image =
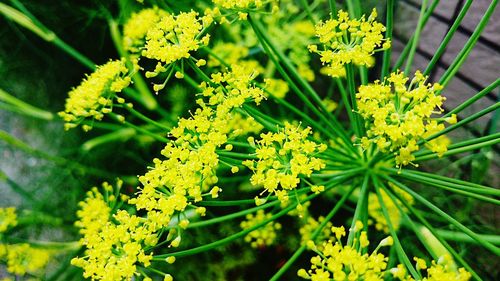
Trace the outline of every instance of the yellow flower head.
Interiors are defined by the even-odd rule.
[[[200,18],[198,18],[198,13],[193,11],[186,13],[181,13],[177,15],[165,15],[153,28],[148,31],[146,38],[146,44],[142,52],[142,56],[152,59],[158,60],[164,67],[160,66],[154,71],[159,72],[165,71],[164,66],[170,64],[179,60],[189,58],[192,52],[198,50],[199,47],[208,45],[209,39],[209,34],[200,38],[204,25]]]
[[[310,51],[320,54],[322,63],[326,65],[323,72],[333,77],[341,77],[345,76],[344,64],[352,63],[359,66],[364,66],[371,67],[375,63],[373,56],[374,52],[386,49],[390,47],[390,43],[389,39],[384,39],[382,34],[385,30],[385,26],[375,20],[377,13],[374,8],[367,20],[364,15],[359,19],[350,19],[347,12],[340,10],[336,19],[331,19],[324,22],[320,22],[316,27],[316,34],[324,48],[323,50],[318,50],[318,46],[314,45],[309,46]]]
[[[244,239],[254,248],[260,248],[266,246],[272,245],[275,241],[277,236],[276,231],[281,229],[281,225],[273,220],[262,227],[255,230],[247,234]],[[240,225],[242,229],[247,229],[252,227],[272,217],[272,213],[266,213],[262,210],[258,210],[256,214],[248,214],[245,221],[242,221]]]
[[[13,206],[8,208],[0,208],[0,233],[2,233],[8,230],[8,229],[17,225],[17,219],[16,210]]]
[[[7,272],[16,275],[23,276],[28,273],[29,274],[34,274],[42,272],[44,268],[47,264],[51,258],[51,254],[49,250],[31,247],[29,244],[23,244],[0,244],[0,260],[5,260],[7,267]]]
[[[164,17],[168,15],[167,12],[157,7],[152,8],[144,9],[136,13],[132,14],[125,24],[123,28],[123,43],[124,49],[131,53],[138,53],[144,45],[146,36],[149,31],[150,30],[155,27],[158,22]]]
[[[417,270],[421,271],[424,276],[421,280],[426,281],[468,281],[472,275],[463,268],[456,268],[452,259],[448,254],[444,256],[440,257],[438,261],[432,260],[431,262],[431,266],[429,267],[425,260],[414,256],[414,261],[415,261]],[[412,277],[408,276],[404,266],[400,264],[395,268],[391,269],[392,276],[396,279],[408,281],[415,281]],[[423,272],[426,272],[426,277]]]
[[[246,20],[248,16],[248,12],[251,11],[253,12],[266,9],[266,7],[271,7],[272,12],[277,12],[279,8],[279,0],[211,0],[217,6],[212,10],[208,9],[206,13],[211,15],[214,17],[220,17],[220,22],[223,23],[229,22],[228,21],[225,16],[221,16],[219,8],[227,10],[236,11],[238,15],[238,20]]]
[[[256,153],[257,161],[248,160],[243,163],[254,172],[250,180],[253,185],[258,186],[263,186],[267,192],[276,194],[284,204],[288,199],[287,192],[297,187],[300,181],[299,177],[304,176],[309,177],[313,171],[318,171],[325,167],[324,161],[314,156],[326,149],[326,145],[316,143],[307,139],[311,132],[311,128],[302,129],[287,122],[284,128],[275,133],[270,132],[265,134],[260,135],[261,139],[256,141],[257,146]]]
[[[370,253],[362,254],[366,251],[369,244],[366,232],[361,230],[359,241],[360,247],[348,245],[343,245],[341,240],[346,234],[343,227],[332,227],[332,232],[335,233],[335,238],[324,242],[318,246],[312,245],[307,247],[319,254],[311,258],[311,266],[309,270],[301,269],[298,272],[298,276],[305,279],[318,280],[384,280],[386,272],[388,258],[382,254],[377,252],[377,249]],[[354,241],[355,246],[357,241]]]
[[[358,106],[358,112],[365,120],[368,136],[361,139],[362,148],[367,148],[371,143],[376,144],[379,149],[385,152],[389,151],[396,153],[396,166],[406,165],[416,158],[411,153],[419,149],[417,142],[444,129],[444,125],[430,115],[442,112],[441,106],[445,98],[435,93],[442,88],[439,84],[426,83],[427,78],[417,71],[414,78],[407,84],[409,79],[401,72],[391,73],[384,83],[377,81],[373,84],[359,86],[359,91],[356,95]],[[444,136],[428,142],[427,147],[441,155],[448,149],[446,147],[449,143]]]
[[[116,94],[120,92],[130,84],[131,78],[127,75],[128,70],[125,64],[125,60],[115,60],[107,63],[96,68],[95,72],[87,76],[80,85],[69,92],[64,111],[59,113],[65,122],[65,129],[75,128],[79,123],[85,119],[101,120],[105,114],[112,112],[113,101],[115,100],[119,103],[123,103],[126,101]],[[88,125],[84,125],[82,129],[87,130],[92,128]]]
[[[134,215],[130,215],[127,211],[119,210],[115,215],[111,213],[118,200],[125,200],[126,196],[115,198],[113,194],[119,193],[110,185],[104,182],[102,194],[95,187],[87,194],[87,198],[80,203],[81,209],[77,213],[79,220],[74,224],[80,228],[80,232],[83,236],[80,242],[86,248],[85,256],[72,259],[71,264],[84,269],[84,277],[96,280],[120,280],[129,279],[136,274],[136,265],[140,264],[144,267],[148,267],[153,256],[145,254],[144,247],[157,244],[156,229],[149,221],[144,221]],[[121,181],[117,182],[117,190],[121,185]]]

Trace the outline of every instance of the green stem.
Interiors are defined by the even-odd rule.
[[[391,40],[391,45],[392,45],[393,29],[394,7],[394,0],[388,0],[387,3],[386,14],[387,12],[386,19],[386,27],[385,38]],[[383,61],[381,70],[381,74],[380,78],[382,82],[384,79],[388,74],[390,66],[390,62],[392,49],[392,46],[391,47],[385,50],[384,49],[383,57]]]
[[[427,227],[432,234],[436,237],[443,246],[445,246],[455,259],[459,261],[473,277],[477,280],[482,280],[462,257],[462,256],[455,251],[437,232],[429,222],[415,209],[413,207],[410,203],[397,193],[390,192],[382,186],[382,187],[391,198],[394,201],[398,200],[400,202],[426,227]],[[409,220],[408,216],[406,212],[402,212],[402,210],[398,203],[396,205],[405,218]],[[388,179],[387,175],[382,177]]]
[[[25,102],[13,96],[1,89],[0,90],[0,101],[7,103],[9,105],[13,106],[14,109],[17,109],[17,113],[18,112],[28,116],[45,120],[53,120],[55,115],[50,112],[40,109]],[[9,108],[3,107],[7,110]]]
[[[500,78],[498,78],[491,84],[472,97],[449,112],[444,115],[443,118],[446,117],[450,116],[453,114],[457,114],[477,101],[483,97],[497,88],[500,84]]]
[[[437,175],[432,173],[428,173],[408,170],[404,169],[400,170],[392,168],[384,168],[381,170],[387,171],[391,173],[396,176],[403,177],[412,180],[417,180],[431,182],[437,184],[443,185],[449,187],[483,195],[487,195],[500,196],[500,190],[493,188],[458,180],[442,176]]]
[[[409,76],[412,67],[413,61],[414,56],[419,43],[420,35],[423,28],[424,22],[424,16],[428,1],[429,0],[423,0],[421,7],[418,23],[414,34],[413,39],[411,42],[411,47],[409,53],[407,57],[408,58],[404,72],[405,76]]]
[[[438,137],[442,135],[450,132],[485,115],[493,111],[494,111],[500,107],[500,102],[498,102],[494,104],[460,121],[455,124],[452,125],[437,133],[432,135],[424,140],[419,142],[418,145],[421,145],[424,141],[427,142]]]
[[[98,146],[108,143],[116,141],[124,142],[134,136],[136,133],[135,129],[129,128],[123,128],[116,131],[111,132],[103,135],[98,136],[87,141],[81,145],[81,149],[84,151],[89,151]]]
[[[487,141],[483,141],[479,143],[469,145],[460,147],[460,148],[449,149],[441,156],[440,156],[436,153],[429,154],[416,157],[414,161],[420,161],[439,158],[446,156],[448,156],[458,154],[475,150],[485,147],[493,146],[494,145],[500,142],[500,138],[498,138],[491,140]]]
[[[442,76],[439,82],[445,88],[451,80],[458,71],[467,58],[470,53],[477,42],[482,32],[488,23],[490,18],[494,11],[497,4],[498,4],[498,0],[492,0],[492,1],[485,13],[483,15],[479,23],[471,36],[463,48],[457,56],[450,66]]]
[[[365,200],[368,196],[369,186],[369,182],[370,174],[366,173],[363,180],[355,210],[352,221],[347,241],[347,245],[353,246],[352,244],[355,237],[355,233],[361,233],[358,231],[359,232],[352,231],[355,227],[356,222],[363,216],[366,216],[366,214],[362,214],[366,209],[366,205],[365,207],[366,200]],[[365,223],[363,227],[368,227]]]
[[[153,125],[163,130],[170,131],[172,128],[156,121],[146,116],[140,112],[131,107],[132,106],[125,105],[124,107],[133,115],[144,121],[149,124]]]
[[[477,241],[476,241],[469,236],[461,232],[447,230],[437,229],[437,233],[442,237],[447,240],[449,240],[457,242],[461,242],[477,244]],[[496,245],[500,246],[500,235],[499,235],[478,234],[482,239]]]
[[[420,195],[416,192],[409,188],[405,185],[401,183],[390,177],[382,175],[386,178],[391,182],[405,191],[414,197],[415,199],[423,204],[450,223],[469,236],[476,241],[482,246],[496,255],[500,255],[500,249],[489,242],[484,240],[477,234],[449,215]]]
[[[417,280],[421,280],[422,278],[420,274],[414,267],[405,252],[398,237],[389,215],[387,208],[385,205],[383,198],[380,192],[380,183],[375,175],[373,178],[375,189],[382,212],[385,218],[391,235],[394,241],[394,246],[397,252],[399,260],[400,260],[404,263],[406,267],[410,272],[413,277]]]
[[[440,45],[434,54],[427,67],[423,73],[426,76],[430,74],[430,73],[445,51],[449,43],[466,14],[474,0],[468,0],[463,6],[459,14],[450,28],[447,33]]]
[[[408,56],[409,51],[412,46],[413,39],[415,35],[414,33],[410,38],[408,42],[399,57],[397,61],[394,65],[392,69],[393,72],[400,68],[404,61]],[[421,27],[423,30],[427,22],[432,15],[435,9],[438,5],[440,1],[441,0],[434,0],[429,8],[425,13]]]

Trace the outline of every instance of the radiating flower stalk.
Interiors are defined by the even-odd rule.
[[[125,136],[162,147],[137,178],[138,186],[125,188],[122,179],[90,189],[80,204],[75,227],[79,229],[81,252],[70,261],[72,265],[83,269],[83,278],[96,280],[173,280],[178,272],[176,259],[209,251],[242,238],[256,252],[291,240],[285,217],[288,213],[297,229],[294,235],[298,249],[287,249],[289,258],[270,279],[277,280],[287,273],[309,280],[459,280],[480,279],[476,266],[465,259],[441,236],[427,212],[440,218],[440,227],[447,223],[469,236],[470,240],[496,255],[500,255],[499,247],[453,217],[453,210],[445,210],[431,199],[419,194],[431,186],[467,198],[500,205],[500,191],[488,186],[421,171],[425,159],[442,158],[491,146],[499,142],[498,134],[477,139],[452,142],[446,134],[497,109],[499,103],[462,120],[456,116],[478,99],[470,99],[460,108],[449,113],[444,111],[446,84],[433,83],[419,70],[410,75],[395,69],[378,80],[368,81],[368,71],[378,71],[378,53],[390,54],[392,39],[392,14],[388,12],[387,23],[374,8],[369,15],[362,15],[353,1],[348,1],[349,12],[335,8],[335,0],[313,6],[302,0],[303,7],[290,0],[234,1],[212,0],[190,9],[147,7],[131,14],[123,24],[122,41],[116,42],[124,57],[100,65],[69,93],[64,110],[58,113],[68,130],[80,126],[85,132],[111,122],[120,130],[93,139],[87,150]],[[0,259],[7,264],[7,271],[15,275],[34,274],[48,262],[51,253],[31,248],[30,244],[0,243]],[[195,228],[206,227],[208,232],[214,224],[237,225],[235,232],[206,244],[196,244]],[[169,103],[155,109],[144,107],[134,75],[146,80],[157,97],[169,96]],[[18,222],[14,208],[0,208],[0,242],[15,236]],[[309,265],[297,265],[300,270],[292,272],[293,265],[302,254],[312,255]],[[425,226],[434,238],[431,243],[420,231]],[[319,7],[332,8],[330,15],[324,14]],[[499,87],[496,79],[487,92]],[[392,9],[393,1],[388,1],[388,9]]]

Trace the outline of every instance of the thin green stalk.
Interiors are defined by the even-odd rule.
[[[353,120],[352,120],[351,124],[356,135],[359,139],[362,135],[362,125],[359,114],[357,112],[356,93],[354,73],[353,69],[351,65],[347,65],[345,66],[346,70],[347,80],[348,84],[349,94],[352,110],[352,116]]]
[[[56,34],[44,26],[30,13],[26,13],[27,11],[23,5],[17,0],[11,0],[18,8],[22,8],[23,12],[22,12],[0,2],[0,13],[39,36],[39,37],[48,42],[52,43],[80,62],[85,66],[92,70],[95,70],[95,65],[92,61],[58,38]]]
[[[115,113],[110,113],[109,115],[118,122],[136,130],[137,131],[151,137],[156,140],[164,143],[168,143],[171,141],[170,140],[141,127],[140,127],[125,120],[123,121],[118,118],[118,115],[114,114]]]
[[[156,121],[146,116],[140,112],[134,109],[134,108],[127,105],[124,105],[125,108],[133,115],[149,124],[153,125],[163,130],[170,131],[172,128]]]
[[[500,200],[474,193],[471,189],[462,186],[458,187],[450,186],[449,184],[445,185],[441,184],[440,182],[433,179],[423,177],[416,175],[411,175],[406,174],[404,175],[400,174],[401,177],[417,182],[423,183],[424,184],[433,186],[458,194],[472,198],[478,199],[493,204],[500,205]]]
[[[416,29],[414,34],[409,53],[407,57],[406,67],[405,68],[404,72],[405,76],[409,76],[412,67],[414,55],[415,55],[419,42],[421,31],[423,30],[424,20],[424,16],[428,1],[429,0],[423,0],[421,7],[419,18]]]
[[[385,38],[390,39],[392,44],[393,31],[394,9],[394,0],[387,0],[386,15],[386,27]],[[382,82],[384,79],[388,74],[390,66],[390,62],[392,49],[392,45],[391,48],[384,50],[383,57],[383,61],[381,70],[381,74],[380,78]]]
[[[423,204],[450,223],[469,236],[476,241],[482,246],[496,255],[500,255],[500,248],[497,247],[489,242],[484,240],[477,234],[449,215],[420,195],[416,192],[409,188],[405,185],[394,179],[383,175],[385,177],[391,182],[411,195],[418,201]]]
[[[330,13],[330,17],[332,18],[336,16],[337,12],[335,0],[329,0]]]
[[[359,0],[347,0],[347,6],[349,14],[351,17],[358,18],[361,16],[361,5]]]
[[[310,7],[306,0],[300,0],[302,5],[304,8],[306,12],[309,19],[314,26],[316,23],[315,18],[314,20],[314,15],[313,15]]]
[[[480,144],[487,141],[494,140],[500,138],[500,132],[478,138],[467,140],[464,141],[451,144],[448,148],[450,150],[458,148],[465,147],[471,145]],[[423,150],[415,153],[413,155],[418,158],[418,157],[427,155],[435,153],[429,150]]]
[[[414,161],[420,161],[439,158],[443,157],[462,153],[477,150],[481,148],[486,147],[492,146],[500,142],[500,138],[496,138],[496,139],[491,140],[465,146],[463,146],[459,148],[449,149],[441,156],[440,156],[436,153],[429,154],[416,157]]]
[[[445,88],[451,80],[458,71],[467,58],[470,53],[477,42],[482,32],[488,23],[490,18],[494,11],[498,3],[498,0],[492,0],[492,1],[485,13],[483,15],[479,23],[471,36],[463,48],[457,56],[450,66],[442,76],[439,82]]]
[[[413,34],[406,45],[392,69],[393,72],[398,69],[400,68],[408,54],[412,45],[413,39],[415,35],[416,34]],[[424,16],[421,29],[423,30],[427,22],[432,15],[435,9],[438,5],[440,1],[441,0],[434,0],[429,8],[425,13]]]
[[[452,131],[481,117],[493,111],[494,111],[500,107],[500,102],[498,102],[494,104],[476,113],[475,113],[468,117],[454,124],[435,134],[434,134],[427,138],[423,141],[419,141],[418,143],[420,146],[423,142],[427,142]]]
[[[409,170],[404,169],[400,170],[392,168],[384,168],[381,170],[387,171],[391,173],[395,176],[402,177],[412,180],[418,179],[422,181],[432,182],[438,184],[478,194],[487,195],[500,196],[500,190],[495,188],[480,185],[458,180],[450,178],[429,173]]]
[[[483,97],[497,88],[500,84],[500,78],[499,78],[495,80],[495,81],[475,95],[449,112],[444,115],[443,118],[451,116],[453,114],[457,114],[477,101]]]
[[[437,229],[437,233],[442,237],[447,240],[449,240],[457,242],[461,242],[477,244],[477,241],[476,241],[469,236],[461,232],[447,230]],[[478,234],[482,239],[496,245],[500,246],[500,235],[486,234]]]
[[[66,159],[61,157],[51,155],[43,151],[34,148],[4,131],[0,129],[0,141],[3,141],[10,145],[36,157],[47,160],[57,165],[62,167],[66,167],[70,169],[81,170],[87,173],[108,179],[113,178],[113,180],[116,176],[104,171],[94,168],[85,166],[71,160]]]
[[[383,198],[380,192],[380,183],[375,175],[373,178],[375,189],[382,212],[385,218],[391,235],[394,241],[394,246],[397,252],[399,260],[403,262],[413,277],[417,280],[421,280],[422,278],[420,274],[414,267],[405,252],[398,237],[389,215],[387,208],[385,205]]]
[[[462,257],[462,256],[455,251],[437,232],[429,222],[408,202],[397,193],[395,191],[394,193],[390,192],[386,189],[386,193],[390,196],[393,201],[397,200],[403,204],[410,212],[412,214],[436,237],[443,246],[445,246],[455,259],[460,262],[473,277],[477,280],[482,280]],[[388,176],[381,175],[386,179],[388,179]],[[407,215],[404,212],[403,215]],[[397,203],[398,208],[400,208]]]
[[[242,237],[255,230],[266,225],[271,222],[274,221],[290,212],[291,210],[295,209],[299,202],[290,203],[292,204],[269,218],[249,228],[211,243],[206,244],[198,247],[186,250],[160,255],[153,256],[153,260],[158,261],[164,261],[164,259],[170,256],[180,257],[192,255],[208,251],[231,242]],[[300,201],[301,205],[302,204],[311,200],[318,196],[318,194],[313,194]]]
[[[369,182],[370,174],[366,173],[363,180],[361,187],[360,192],[356,206],[355,212],[353,216],[352,222],[349,233],[347,241],[347,245],[353,246],[352,245],[353,241],[355,237],[355,231],[352,230],[355,228],[356,223],[362,215],[362,211],[366,211],[364,204],[366,200],[364,199],[368,197],[369,186]],[[368,227],[365,223],[363,227]]]
[[[96,137],[89,140],[85,142],[81,145],[81,149],[84,151],[89,151],[96,147],[101,145],[107,143],[118,141],[123,142],[129,139],[135,135],[136,133],[135,129],[131,128],[121,128],[121,129],[102,135]]]
[[[45,120],[54,120],[54,114],[48,111],[38,108],[27,103],[13,96],[1,89],[0,90],[0,101],[4,102],[8,105],[13,107],[23,114],[32,117]],[[7,110],[8,108],[3,107]]]
[[[327,224],[344,204],[345,202],[355,189],[357,187],[353,185],[348,192],[344,194],[341,198],[335,205],[333,208],[327,215],[321,223],[314,231],[311,235],[311,240],[314,241],[316,239]],[[301,245],[287,261],[269,280],[272,281],[277,281],[293,264],[301,255],[306,249],[306,245]]]
[[[430,74],[430,73],[445,51],[449,43],[462,21],[474,0],[468,0],[463,6],[453,24],[448,31],[446,35],[438,48],[435,52],[433,56],[428,65],[423,73],[426,76]]]

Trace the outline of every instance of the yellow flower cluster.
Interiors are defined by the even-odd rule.
[[[390,151],[396,154],[396,166],[406,165],[416,158],[411,153],[419,149],[417,142],[444,129],[444,124],[439,123],[437,119],[431,117],[432,114],[442,112],[441,106],[445,98],[436,94],[443,86],[436,84],[425,83],[427,78],[417,71],[408,88],[406,85],[409,79],[404,74],[399,72],[391,73],[385,84],[377,81],[373,84],[359,86],[359,91],[356,95],[359,113],[365,120],[368,136],[361,139],[362,148],[367,148],[373,142],[382,152]],[[448,140],[444,135],[427,143],[426,146],[440,156],[447,151]],[[456,123],[456,116],[445,119],[448,123]]]
[[[165,66],[179,60],[191,57],[190,52],[196,51],[201,46],[208,45],[210,35],[208,34],[200,38],[202,30],[206,25],[201,18],[198,18],[198,13],[192,11],[187,13],[181,13],[177,15],[169,15],[163,16],[157,24],[147,32],[146,39],[146,43],[142,52],[142,56],[160,61],[155,70],[156,73],[166,71]]]
[[[274,221],[272,221],[258,229],[251,232],[246,235],[244,241],[250,243],[251,247],[255,248],[259,248],[271,245],[275,242],[277,235],[276,231],[281,230],[281,224]],[[264,210],[258,210],[256,214],[250,214],[246,215],[246,220],[242,221],[240,225],[242,229],[247,229],[252,227],[272,217],[272,213],[265,213]]]
[[[146,36],[149,30],[155,27],[158,22],[164,17],[168,15],[167,12],[157,7],[152,8],[144,9],[138,12],[132,14],[125,24],[123,28],[123,45],[125,50],[131,53],[138,53],[144,45]]]
[[[452,259],[448,254],[439,258],[437,262],[434,259],[431,263],[431,266],[429,267],[424,259],[419,258],[415,257],[414,260],[416,262],[416,266],[417,270],[425,270],[428,275],[420,280],[427,281],[466,281],[471,278],[471,274],[463,268],[456,269]],[[396,279],[407,281],[414,281],[415,279],[408,275],[404,266],[400,264],[395,268],[391,269],[392,276]]]
[[[302,243],[306,243],[311,240],[311,236],[312,234],[319,226],[324,220],[325,218],[321,216],[320,216],[317,221],[315,218],[311,216],[306,216],[308,217],[303,220],[300,221],[304,224],[300,227],[299,231],[301,238]],[[315,243],[318,241],[323,241],[332,235],[331,228],[333,226],[331,222],[327,222],[327,223],[320,234],[314,241]]]
[[[300,126],[295,126],[286,122],[285,127],[276,133],[270,132],[260,135],[260,140],[255,141],[251,137],[250,144],[256,143],[256,156],[259,160],[247,160],[242,163],[254,172],[250,180],[253,186],[263,186],[265,190],[278,196],[279,200],[285,204],[288,200],[288,191],[296,188],[300,181],[299,176],[309,177],[313,171],[318,171],[325,167],[324,161],[314,156],[323,151],[328,147],[324,144],[318,144],[307,139],[311,132],[311,128],[300,129]]]
[[[246,128],[233,123],[233,118],[238,118],[233,109],[241,106],[246,102],[252,100],[258,103],[263,99],[263,91],[250,85],[254,76],[249,76],[242,67],[234,65],[231,72],[213,74],[210,83],[204,82],[200,85],[202,96],[207,98],[209,102],[204,102],[201,98],[197,101],[200,106],[189,118],[181,118],[177,126],[171,130],[170,134],[175,140],[167,144],[161,152],[166,159],[162,160],[158,159],[153,160],[154,166],[145,175],[138,177],[143,187],[137,197],[128,201],[141,210],[147,210],[147,220],[158,229],[169,224],[174,213],[179,213],[192,206],[192,203],[201,201],[204,195],[216,198],[221,189],[215,185],[218,180],[216,173],[219,161],[217,150],[225,144],[229,137],[241,134]],[[197,208],[196,212],[202,215],[205,213],[205,208]]]
[[[340,10],[336,19],[331,19],[324,22],[320,22],[316,27],[316,34],[320,41],[324,46],[324,50],[318,50],[318,45],[310,45],[308,50],[320,54],[322,63],[326,65],[324,72],[328,75],[334,77],[341,77],[345,76],[345,70],[344,65],[351,63],[360,66],[372,67],[375,61],[373,57],[374,52],[390,48],[390,43],[389,39],[384,39],[382,34],[385,30],[385,25],[375,21],[377,13],[374,8],[367,21],[364,15],[359,19],[350,19],[347,12]]]
[[[79,220],[74,224],[80,228],[80,232],[83,236],[80,243],[86,247],[85,256],[73,258],[70,264],[84,268],[84,277],[94,280],[120,280],[131,279],[136,272],[136,266],[139,262],[143,267],[149,267],[152,256],[145,254],[143,247],[148,246],[154,246],[157,242],[156,229],[151,225],[143,223],[142,219],[123,210],[119,210],[116,214],[112,214],[113,206],[120,200],[128,199],[123,195],[119,198],[115,198],[113,194],[117,193],[111,185],[104,182],[103,186],[105,197],[95,187],[87,193],[86,199],[79,204],[81,209],[77,213]],[[122,182],[118,180],[117,189],[121,187]]]
[[[220,12],[219,7],[225,9],[234,10],[238,10],[238,15],[240,20],[246,20],[248,15],[248,11],[256,11],[264,9],[266,5],[272,5],[272,11],[275,12],[279,9],[278,5],[280,0],[211,0],[217,6],[211,10],[207,10],[207,13],[213,14],[215,17],[220,16]],[[222,17],[220,21],[223,23],[227,22],[226,17]]]
[[[0,208],[0,233],[2,233],[8,230],[8,229],[17,225],[17,219],[16,210],[13,206],[8,208]]]
[[[380,247],[393,245],[392,237],[388,237],[381,241],[376,249],[369,254],[363,254],[367,249],[369,242],[365,231],[361,231],[359,240],[360,248],[354,247],[350,245],[343,245],[341,240],[346,234],[345,229],[342,225],[341,227],[332,227],[331,230],[335,235],[335,242],[331,240],[325,242],[318,248],[313,241],[309,241],[307,245],[311,250],[315,251],[318,255],[311,258],[311,267],[309,270],[301,269],[297,273],[299,277],[306,279],[313,280],[368,280],[372,281],[379,280],[383,280],[386,272],[388,258],[382,254],[377,252]],[[358,232],[362,227],[362,223],[357,221],[358,228],[352,231]],[[356,245],[356,238],[353,244]]]
[[[128,70],[125,64],[125,60],[115,60],[107,63],[96,68],[95,72],[87,76],[80,85],[69,92],[66,101],[64,112],[58,112],[65,122],[65,130],[76,127],[83,119],[90,118],[96,120],[101,120],[106,113],[111,113],[114,99],[119,103],[124,103],[126,100],[116,95],[130,84],[131,78],[127,75]],[[91,125],[82,125],[83,130],[91,130]]]
[[[368,199],[368,214],[373,220],[369,219],[369,224],[375,224],[375,228],[378,230],[388,234],[389,233],[389,229],[387,221],[383,213],[378,197],[375,193],[370,193]],[[400,227],[402,217],[400,212],[396,204],[392,200],[389,196],[384,190],[380,190],[381,196],[390,218],[391,223],[396,230]],[[415,203],[413,197],[408,193],[401,189],[396,186],[389,183],[392,187],[395,192],[399,194],[407,203],[411,204]],[[398,199],[397,204],[402,207],[403,211],[407,211]]]
[[[48,250],[37,248],[32,247],[28,244],[25,243],[21,244],[0,244],[0,260],[5,260],[7,267],[7,272],[16,275],[23,276],[28,273],[29,274],[35,274],[41,272],[50,260],[51,254]]]

